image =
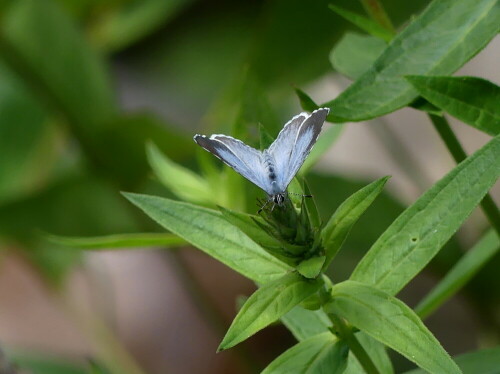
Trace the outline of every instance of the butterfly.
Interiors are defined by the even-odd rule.
[[[215,134],[208,137],[198,134],[194,135],[194,141],[203,148],[217,157],[237,172],[266,192],[270,201],[279,206],[284,203],[287,187],[299,170],[316,142],[324,122],[329,112],[329,108],[320,108],[309,114],[303,112],[295,116],[285,124],[275,141],[266,149],[262,151],[252,148],[241,141],[227,135]]]

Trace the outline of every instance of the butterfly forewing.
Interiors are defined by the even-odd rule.
[[[269,151],[272,155],[279,171],[278,176],[278,183],[284,192],[285,190],[302,165],[316,141],[326,117],[329,112],[329,108],[322,108],[315,111],[310,115],[303,113],[295,117],[288,123],[285,126],[278,136],[274,143],[270,146]]]
[[[225,135],[213,135],[209,138],[202,135],[196,135],[194,138],[195,142],[216,156],[237,172],[271,195],[271,186],[267,177],[267,173],[264,169],[262,162],[262,153],[238,140]]]

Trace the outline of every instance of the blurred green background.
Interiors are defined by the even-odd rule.
[[[197,171],[200,154],[192,140],[193,133],[226,132],[256,144],[259,122],[274,136],[289,117],[301,111],[293,87],[304,88],[318,99],[331,99],[349,84],[347,80],[334,72],[328,59],[331,49],[347,30],[362,33],[328,9],[329,1],[270,0],[266,1],[126,0],[1,0],[0,5],[0,245],[2,256],[0,276],[0,345],[14,361],[36,368],[66,359],[77,373],[91,358],[117,360],[134,368],[133,360],[148,373],[214,373],[255,372],[294,342],[290,334],[278,326],[262,333],[240,348],[215,355],[215,349],[235,312],[235,297],[250,292],[254,285],[194,249],[138,251],[83,252],[48,242],[45,233],[68,236],[92,236],[162,230],[120,196],[120,190],[172,196],[153,176],[146,160],[145,143],[152,140],[170,159]],[[454,164],[421,114],[407,109],[372,122],[347,125],[335,146],[328,152],[307,180],[326,218],[342,200],[373,179],[388,174],[394,175],[388,190],[359,221],[332,270],[333,280],[343,280],[369,246],[401,211]],[[498,338],[482,328],[498,320],[498,306],[488,288],[500,283],[494,275],[500,261],[497,257],[471,283],[464,292],[427,321],[429,326],[451,354],[461,353]],[[485,229],[484,218],[476,212],[461,232],[401,296],[412,307]],[[500,53],[498,38],[462,72],[499,81],[498,70],[491,68]],[[389,0],[382,2],[394,23],[401,28],[428,3],[423,0],[408,2]],[[487,140],[475,131],[457,124],[457,130],[470,152]],[[356,12],[364,12],[360,3],[344,0],[334,3]],[[106,347],[119,347],[128,353],[126,359],[108,352]],[[411,368],[405,360],[396,357],[398,368]],[[255,201],[247,201],[245,208],[254,214]]]

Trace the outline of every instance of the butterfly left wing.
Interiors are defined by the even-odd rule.
[[[279,187],[284,191],[293,178],[297,173],[314,145],[321,130],[323,124],[329,112],[329,108],[321,108],[314,111],[309,115],[302,113],[290,120],[281,131],[276,139],[271,145],[268,150],[275,160],[278,171],[279,169],[278,180]]]
[[[271,185],[262,164],[262,153],[238,140],[229,136],[217,134],[213,135],[208,138],[205,136],[196,134],[194,138],[195,142],[218,158],[232,168],[237,172],[269,194],[272,194]]]

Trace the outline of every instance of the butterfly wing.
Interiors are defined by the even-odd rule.
[[[270,146],[268,151],[274,158],[278,172],[278,184],[283,192],[299,170],[314,145],[321,130],[323,124],[329,112],[329,108],[320,108],[310,114],[302,113],[294,117],[286,124],[279,134],[277,138]]]
[[[269,194],[271,194],[271,186],[265,170],[262,163],[262,153],[238,140],[229,136],[216,134],[209,137],[201,135],[195,135],[194,141],[202,147],[217,157],[237,172]]]

